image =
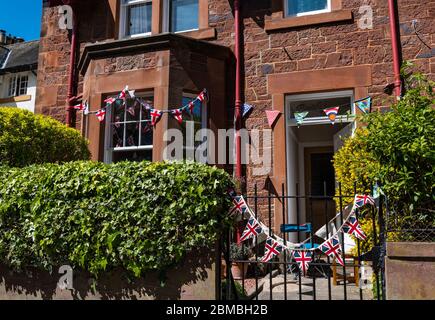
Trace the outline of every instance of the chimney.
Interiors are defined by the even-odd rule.
[[[7,41],[6,32],[5,30],[0,30],[0,45],[2,45],[6,44]]]

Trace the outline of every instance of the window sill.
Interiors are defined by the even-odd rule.
[[[348,21],[353,19],[352,12],[351,10],[339,10],[330,12],[317,14],[294,17],[283,18],[266,21],[265,26],[265,31],[271,31],[283,29],[296,28],[300,27],[307,26],[337,22]]]
[[[195,39],[202,40],[212,39],[216,38],[217,34],[216,29],[214,28],[202,28],[204,29],[200,29],[191,31],[177,32],[177,34],[184,36],[190,37]]]
[[[30,95],[21,95],[23,96],[19,96],[13,97],[0,99],[0,103],[2,104],[7,103],[14,103],[30,101],[32,98],[32,96]]]

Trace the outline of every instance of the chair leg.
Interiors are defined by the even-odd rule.
[[[359,287],[359,283],[360,279],[359,274],[359,262],[358,258],[354,257],[354,270],[355,280],[355,284],[358,288]]]

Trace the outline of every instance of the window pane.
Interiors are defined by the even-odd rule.
[[[198,18],[198,0],[171,0],[171,32],[176,32],[195,29],[198,29],[199,25]]]
[[[141,146],[148,146],[153,144],[153,128],[151,124],[151,122],[142,122],[141,125]]]
[[[116,123],[112,125],[113,140],[112,145],[115,148],[120,148],[124,146],[124,124]]]
[[[324,10],[328,8],[328,0],[287,0],[288,2],[287,11],[287,15],[291,16],[312,11]]]
[[[302,112],[309,111],[307,118],[320,117],[327,117],[323,110],[329,108],[340,106],[339,115],[347,115],[351,110],[351,103],[352,101],[350,97],[343,97],[339,98],[326,98],[309,100],[301,101],[291,101],[291,115],[294,119],[294,112]]]
[[[150,1],[149,3],[133,5],[127,7],[127,35],[133,35],[147,33],[151,32],[152,10],[152,4]]]
[[[23,76],[20,78],[19,91],[19,95],[23,95],[27,94],[28,80],[28,76]]]

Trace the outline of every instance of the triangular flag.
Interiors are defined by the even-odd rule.
[[[365,234],[354,213],[352,213],[349,217],[347,221],[343,224],[343,231],[344,233],[352,235],[361,240],[366,240],[367,236]]]
[[[335,121],[339,111],[339,107],[332,107],[334,108],[330,108],[324,109],[325,114],[329,117],[329,119],[334,126],[335,122]]]
[[[135,112],[136,102],[135,105],[131,106],[130,105],[127,109],[127,112],[133,117],[135,116]]]
[[[268,237],[265,244],[265,255],[261,258],[261,262],[267,262],[271,260],[275,257],[280,255],[283,251],[285,248],[284,246],[270,237]]]
[[[84,115],[88,115],[90,113],[89,109],[89,105],[87,101],[85,104],[85,108],[83,109],[83,113]]]
[[[242,235],[240,239],[242,242],[249,239],[257,237],[257,236],[263,232],[263,230],[260,223],[255,218],[251,217],[248,221],[248,222]]]
[[[111,97],[108,98],[103,101],[107,104],[105,105],[110,105],[114,103],[116,100],[115,98]]]
[[[233,204],[235,206],[231,209],[229,214],[231,215],[235,212],[237,212],[241,214],[244,214],[248,209],[248,207],[244,198],[242,197],[244,196],[237,196],[233,198]]]
[[[266,113],[268,121],[270,127],[273,127],[277,119],[281,113],[280,111],[272,110],[267,110]]]
[[[309,113],[310,112],[295,112],[294,114],[298,127],[303,123],[306,117]]]
[[[155,126],[160,119],[163,113],[162,111],[155,109],[150,109],[150,113],[152,126]]]
[[[171,111],[172,116],[177,120],[179,124],[182,124],[183,122],[182,109],[176,109]]]
[[[362,99],[355,102],[355,106],[359,109],[364,113],[366,114],[370,112],[371,108],[371,97],[367,97],[367,98]]]
[[[195,103],[194,101],[190,101],[188,105],[188,109],[190,114],[193,116],[194,114]]]
[[[197,98],[200,102],[204,102],[204,101],[208,100],[207,93],[208,92],[204,89]]]
[[[375,201],[371,196],[367,195],[355,195],[354,204],[354,208],[359,208],[364,206],[367,204],[375,206]]]
[[[332,258],[336,259],[340,265],[344,266],[344,262],[342,256],[342,252],[340,247],[340,243],[337,233],[335,236],[329,239],[320,245],[319,249],[324,253]]]
[[[106,110],[105,109],[101,109],[97,111],[96,115],[99,121],[99,122],[103,122],[105,118],[106,112]]]
[[[253,106],[248,104],[244,104],[242,110],[242,116],[243,118],[246,117],[253,108]]]
[[[311,251],[299,250],[294,250],[293,253],[293,257],[294,259],[297,263],[302,274],[306,275],[307,272],[309,267],[309,264],[312,260],[312,253]]]
[[[83,102],[79,104],[74,106],[73,109],[77,110],[82,111],[86,108],[85,107],[86,102]]]

